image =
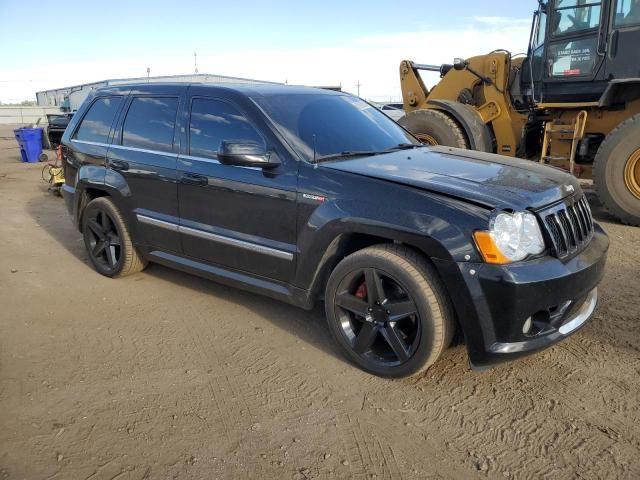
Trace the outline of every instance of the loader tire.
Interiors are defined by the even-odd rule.
[[[599,199],[611,214],[618,218],[623,223],[630,225],[640,226],[640,113],[626,120],[609,133],[599,148],[594,160],[594,182]]]
[[[451,117],[440,111],[432,109],[424,109],[408,113],[397,122],[409,131],[419,140],[425,144],[433,146],[439,145],[467,149],[470,147],[464,131]]]

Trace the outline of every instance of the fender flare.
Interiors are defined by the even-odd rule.
[[[494,153],[494,143],[492,134],[490,128],[482,121],[477,113],[470,106],[462,104],[458,102],[447,100],[429,100],[428,104],[439,110],[449,114],[464,130],[469,141],[469,148],[473,150],[490,153]]]
[[[112,198],[127,220],[131,220],[128,211],[127,204],[131,196],[131,192],[125,178],[118,172],[107,168],[101,165],[82,165],[78,171],[77,176],[77,181],[75,187],[74,203],[73,207],[74,211],[74,218],[77,224],[79,230],[81,226],[82,211],[86,205],[88,189],[97,190],[102,192]]]
[[[626,79],[617,79],[610,81],[606,89],[601,96],[598,102],[598,108],[605,108],[618,103],[633,101],[640,98],[640,78],[628,78]]]

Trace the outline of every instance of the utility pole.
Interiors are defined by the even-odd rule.
[[[360,97],[360,87],[362,86],[359,80],[358,81],[356,85],[357,87],[357,96]]]
[[[194,64],[195,74],[198,74],[197,61],[197,54],[194,50]]]

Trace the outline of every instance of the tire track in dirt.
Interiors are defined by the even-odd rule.
[[[392,479],[402,478],[401,469],[391,446],[381,437],[371,425],[365,425],[348,412],[347,405],[340,395],[321,381],[322,375],[313,365],[301,365],[281,355],[277,351],[245,338],[225,338],[226,350],[231,352],[229,364],[225,366],[232,371],[235,383],[252,411],[259,412],[261,418],[272,418],[268,425],[281,424],[304,424],[306,428],[326,428],[331,424],[345,453],[346,464],[332,464],[316,467],[320,478],[335,474],[334,468],[348,467],[350,478],[369,479],[373,478]],[[312,451],[310,456],[318,457],[322,452]],[[200,322],[202,329],[212,328],[205,323]],[[209,336],[200,334],[202,340]],[[223,340],[217,337],[216,342]]]
[[[206,319],[196,313],[190,315],[186,313],[182,321],[199,356],[198,364],[202,366],[202,374],[208,375],[206,382],[212,399],[215,403],[217,417],[224,430],[227,452],[226,458],[227,468],[234,463],[241,452],[256,444],[247,445],[247,441],[251,442],[253,435],[247,438],[247,432],[251,432],[255,424],[256,412],[246,401],[248,397],[239,384],[237,379],[242,378],[236,374],[232,365],[224,359],[229,357],[229,347],[230,343],[225,333],[230,331],[226,325],[217,324],[214,333],[211,328],[212,322],[220,322],[220,319]],[[255,474],[260,479],[264,473],[263,465],[259,463],[255,457],[244,455],[243,464],[235,467]]]
[[[526,478],[556,477],[573,478],[576,472],[604,476],[616,471],[623,476],[633,477],[638,471],[632,467],[636,462],[638,450],[634,442],[633,423],[627,439],[623,436],[612,438],[607,430],[607,416],[595,423],[591,421],[597,414],[584,415],[582,410],[572,407],[568,397],[553,396],[563,388],[560,374],[533,361],[531,365],[520,363],[509,372],[501,369],[478,374],[475,379],[473,373],[455,371],[464,369],[454,361],[452,366],[445,357],[443,364],[435,367],[419,382],[405,381],[423,394],[423,398],[395,393],[393,388],[382,388],[375,396],[386,399],[387,405],[398,405],[406,398],[411,398],[402,408],[386,412],[424,433],[427,441],[435,429],[443,428],[448,434],[444,439],[446,450],[452,459],[458,458],[479,473],[511,475],[517,472],[526,472]],[[554,378],[560,387],[548,387],[548,378]],[[442,376],[443,370],[448,370],[448,375]],[[457,382],[461,377],[469,381]]]

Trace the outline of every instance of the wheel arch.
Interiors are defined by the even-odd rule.
[[[469,106],[454,101],[446,100],[428,100],[428,104],[433,108],[446,114],[460,126],[464,130],[467,140],[470,149],[490,153],[494,153],[494,142],[491,130],[481,119],[477,113]]]
[[[82,229],[82,214],[88,203],[96,198],[109,196],[121,211],[127,220],[129,220],[128,210],[125,208],[131,193],[128,185],[124,177],[119,173],[101,166],[89,165],[83,165],[78,171],[76,187],[76,208],[77,228]]]
[[[349,231],[345,231],[338,234],[330,241],[312,276],[309,291],[313,303],[324,295],[324,287],[331,273],[335,267],[342,259],[355,252],[371,246],[383,244],[399,244],[417,251],[430,263],[434,266],[440,275],[439,270],[434,262],[432,262],[432,258],[450,257],[445,247],[436,240],[427,236],[398,231],[388,228],[379,229],[372,231],[367,225],[353,226]]]

